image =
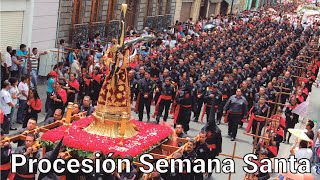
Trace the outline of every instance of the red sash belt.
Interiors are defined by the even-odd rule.
[[[218,109],[219,106],[217,105],[213,106],[216,108],[214,109]]]
[[[9,161],[8,163],[0,165],[0,171],[3,170],[10,170],[11,166],[11,164]]]
[[[224,117],[224,123],[228,123],[228,118],[230,111],[227,111]]]
[[[66,176],[64,175],[60,175],[62,176],[58,176],[60,180],[66,180]]]
[[[205,116],[206,112],[207,106],[210,107],[212,107],[208,105],[206,104],[205,103],[204,107],[201,117],[201,122],[203,122],[204,114]],[[207,114],[207,116],[208,116],[208,115]]]
[[[137,98],[134,110],[134,112],[136,112],[137,114],[138,110],[141,96],[141,94],[139,91]]]
[[[153,117],[154,118],[158,113],[159,108],[161,100],[171,100],[172,98],[172,96],[168,95],[160,95],[157,102],[155,107],[155,111]]]
[[[216,144],[208,144],[208,146],[211,152],[213,149],[216,149]]]
[[[250,119],[246,129],[246,132],[249,133],[251,129],[253,121],[254,120],[259,121],[257,122],[261,122],[265,121],[265,118],[256,117],[254,114],[255,113],[251,113]]]
[[[161,95],[161,97],[160,95],[161,99],[166,100],[171,100],[172,98],[172,96],[170,95]],[[159,99],[160,99],[160,98],[159,97]]]
[[[158,77],[152,77],[150,78],[154,81],[157,81],[158,79]]]
[[[9,177],[10,180],[14,179],[14,178],[16,175],[21,177],[25,179],[31,179],[35,177],[35,174],[22,174],[17,173],[10,175],[10,179]]]
[[[193,106],[191,105],[183,105],[177,104],[176,109],[175,108],[173,119],[174,117],[174,123],[175,125],[180,111],[180,106],[186,108],[190,108]]]
[[[228,98],[228,95],[222,95],[222,100],[223,100]]]

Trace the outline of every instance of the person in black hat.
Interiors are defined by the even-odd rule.
[[[3,129],[1,128],[1,139],[0,143],[1,149],[1,166],[0,164],[1,170],[0,169],[1,175],[1,179],[7,179],[8,176],[11,168],[10,160],[11,152],[11,146],[9,141],[5,141],[4,143],[5,138],[4,135],[5,133]]]
[[[189,131],[189,125],[191,114],[192,111],[196,111],[197,107],[196,92],[195,88],[193,86],[192,78],[189,77],[189,73],[187,73],[186,78],[187,80],[184,86],[179,89],[176,98],[177,108],[176,106],[174,117],[174,124],[180,124],[182,125],[185,132]]]

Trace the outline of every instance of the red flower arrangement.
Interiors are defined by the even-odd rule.
[[[64,135],[64,139],[63,141],[65,146],[72,149],[85,151],[92,152],[98,150],[102,151],[104,155],[110,153],[114,153],[113,158],[119,157],[123,158],[127,154],[135,157],[150,149],[151,147],[156,145],[165,139],[172,135],[172,129],[168,126],[145,123],[140,121],[132,120],[132,121],[136,126],[139,131],[134,137],[123,139],[123,146],[119,146],[120,138],[112,138],[98,135],[90,134],[82,129],[86,127],[94,120],[93,116],[88,116],[90,117],[83,118],[77,121],[73,122],[71,126],[61,126],[57,128],[51,130],[43,134],[40,140],[46,142],[46,141],[53,142],[60,140]]]

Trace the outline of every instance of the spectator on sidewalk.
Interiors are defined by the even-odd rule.
[[[33,48],[32,51],[30,59],[31,63],[31,78],[32,78],[31,80],[33,87],[37,88],[37,77],[39,65],[40,55],[44,55],[47,54],[47,51],[41,52],[43,53],[38,53],[38,49],[37,48]]]
[[[2,90],[0,92],[0,107],[3,112],[4,116],[3,122],[1,123],[1,127],[4,131],[4,134],[9,134],[10,124],[10,118],[11,108],[14,107],[14,102],[13,104],[11,96],[9,92],[11,86],[10,82],[6,80],[7,81],[4,81]]]
[[[63,114],[62,110],[60,109],[56,109],[54,113],[53,117],[50,117],[45,120],[44,124],[46,125],[50,124],[59,120],[62,120]]]
[[[56,79],[58,75],[57,74],[55,71],[52,71],[48,74],[47,79],[47,97],[45,105],[45,111],[47,114],[51,106],[51,99],[50,99],[52,92],[53,94],[54,89],[54,85],[55,81],[54,79]]]
[[[27,102],[25,120],[22,127],[24,127],[23,128],[27,126],[27,120],[31,118],[38,120],[38,113],[40,113],[41,112],[42,104],[41,100],[36,89],[33,89],[29,91],[29,96]]]
[[[14,104],[15,105],[11,108],[10,121],[11,121],[10,126],[10,130],[17,130],[17,129],[12,127],[14,118],[18,108],[19,107],[18,100],[21,95],[21,94],[17,86],[18,86],[18,82],[19,83],[17,78],[11,77],[9,80],[9,81],[11,85],[11,87],[9,91],[11,95],[12,101]]]
[[[22,75],[26,75],[27,73],[27,57],[28,53],[27,48],[25,44],[21,44],[20,47],[19,51],[18,49],[17,52],[17,59],[21,61],[22,62],[21,69],[20,71]]]
[[[26,103],[28,97],[29,89],[27,82],[28,82],[29,78],[29,76],[24,76],[24,74],[21,78],[21,82],[19,83],[18,88],[19,92],[21,92],[21,96],[19,98],[19,105],[17,117],[17,123],[22,124],[25,119],[25,115]]]
[[[17,57],[17,52],[16,50],[12,50],[11,55],[11,68],[10,66],[11,77],[13,77],[18,78],[19,76],[19,69],[20,69],[22,65],[22,61],[18,60]]]
[[[1,83],[5,80],[7,80],[9,78],[11,65],[12,65],[11,55],[12,51],[12,47],[11,46],[7,46],[7,51],[4,55],[4,57],[1,63],[1,69],[2,67],[1,72],[2,81]]]
[[[80,112],[87,112],[86,115],[86,116],[90,116],[94,111],[96,109],[92,106],[91,105],[90,100],[91,100],[90,96],[85,96],[83,100],[83,104],[80,109]]]

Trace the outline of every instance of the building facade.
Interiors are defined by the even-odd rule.
[[[126,3],[128,6],[126,17],[126,24],[127,28],[131,27],[139,31],[146,27],[157,30],[161,30],[172,23],[176,0],[60,0],[59,16],[60,16],[58,24],[58,39],[64,39],[73,46],[76,43],[85,41],[93,37],[95,33],[100,33],[103,39],[110,40],[110,39],[118,36],[121,4]]]
[[[11,46],[15,49],[18,49],[20,44],[26,44],[29,48],[37,47],[41,50],[47,49],[55,47],[56,38],[57,30],[57,24],[59,4],[59,0],[0,0],[0,51],[5,52],[7,46]]]
[[[196,21],[200,18],[205,18],[211,16],[223,15],[230,14],[231,10],[232,12],[233,13],[237,13],[245,9],[245,0],[176,0],[175,9],[174,20],[185,21],[192,17],[193,21]]]
[[[161,30],[173,23],[173,19],[176,0],[0,0],[0,51],[5,52],[6,46],[11,46],[15,49],[19,48],[19,44],[25,44],[31,48],[36,47],[40,50],[51,49],[57,47],[57,43],[59,39],[65,39],[68,44],[73,46],[78,42],[82,42],[86,41],[96,33],[100,33],[103,39],[107,40],[118,36],[121,4],[125,3],[128,4],[126,19],[126,23],[127,27],[133,27],[139,32],[146,26],[157,30]]]

